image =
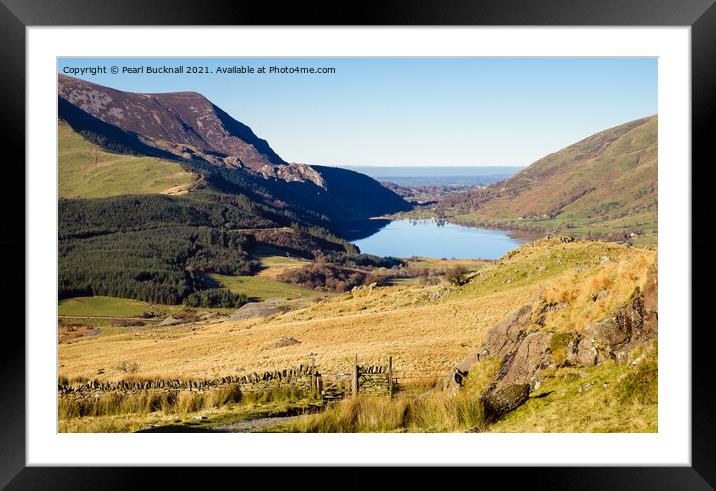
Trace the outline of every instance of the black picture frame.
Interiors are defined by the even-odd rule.
[[[27,26],[198,25],[404,25],[561,26],[691,26],[692,133],[692,230],[714,216],[715,206],[709,196],[707,171],[716,164],[711,148],[716,103],[716,0],[542,0],[438,1],[385,0],[375,3],[285,2],[279,6],[271,2],[160,0],[105,2],[87,0],[0,0],[0,43],[2,53],[0,120],[2,124],[2,160],[4,177],[21,196],[14,196],[8,188],[3,194],[6,229],[0,238],[0,248],[9,278],[25,278],[18,257],[25,257],[25,217],[17,212],[27,184],[24,174],[25,138],[25,30]],[[522,483],[553,489],[713,489],[716,484],[716,430],[711,361],[713,323],[698,315],[704,310],[694,309],[692,324],[692,467],[598,468],[554,467],[542,472],[533,468],[497,468],[463,469],[470,479],[488,483],[493,478],[503,479],[508,472],[510,486]],[[25,338],[17,323],[6,322],[0,359],[3,386],[0,407],[0,485],[12,489],[98,489],[125,488],[155,477],[161,479],[162,488],[190,488],[201,482],[208,484],[205,472],[141,468],[25,467]],[[3,281],[3,298],[19,311],[20,281]],[[709,250],[716,244],[705,233],[692,237],[692,261],[705,258],[696,249]],[[341,486],[370,483],[359,469],[342,471]],[[316,469],[292,469],[291,481],[312,483],[321,476]],[[692,282],[692,307],[707,305],[709,292]],[[446,478],[444,472],[413,468],[409,474],[427,484],[426,477]],[[703,276],[713,273],[713,261],[703,261],[698,270]],[[384,485],[405,481],[395,473],[386,474]],[[250,479],[243,469],[241,481],[247,485]],[[220,472],[211,474],[211,480],[223,476]],[[456,477],[451,470],[448,485]]]

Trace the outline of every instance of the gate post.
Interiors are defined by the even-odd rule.
[[[359,391],[358,377],[359,377],[358,361],[358,357],[356,353],[352,373],[352,394],[354,397],[358,395]]]
[[[314,395],[318,392],[317,388],[317,380],[315,366],[315,362],[313,358],[311,360],[310,372],[311,376],[311,390],[313,395]]]
[[[392,360],[392,356],[393,355],[389,356],[388,374],[389,390],[389,397],[392,398],[393,392],[393,379]]]

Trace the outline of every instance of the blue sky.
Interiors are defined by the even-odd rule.
[[[403,166],[428,165],[525,165],[605,128],[657,113],[657,58],[204,58],[62,58],[58,70],[94,66],[207,66],[214,73],[217,66],[272,66],[335,67],[335,74],[120,74],[76,75],[83,79],[122,90],[140,92],[198,91],[265,139],[286,161],[328,165],[380,165]]]

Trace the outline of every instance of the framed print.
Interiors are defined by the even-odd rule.
[[[297,6],[277,12],[256,5],[168,3],[105,5],[83,2],[2,2],[5,142],[18,155],[6,165],[8,189],[25,189],[25,199],[6,192],[8,233],[2,244],[8,264],[18,267],[24,243],[25,337],[8,328],[3,414],[2,480],[11,490],[31,487],[127,486],[140,467],[193,466],[458,466],[500,477],[503,466],[515,467],[514,480],[534,481],[534,466],[547,467],[544,485],[561,489],[602,487],[708,489],[714,485],[713,404],[708,357],[710,329],[694,315],[708,290],[692,282],[692,262],[706,269],[710,262],[693,253],[693,228],[708,219],[704,173],[713,112],[715,8],[710,1],[605,4],[540,2],[426,4],[418,7],[390,1],[369,12],[364,8],[328,9],[319,21]],[[181,486],[199,478],[191,469],[175,470]],[[8,274],[6,299],[16,298],[18,287]],[[323,479],[316,469],[301,469],[307,480]],[[14,210],[24,202],[24,220]]]

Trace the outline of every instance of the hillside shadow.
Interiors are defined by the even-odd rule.
[[[350,242],[366,238],[373,235],[388,225],[393,220],[387,219],[362,219],[342,223],[339,232],[342,238]]]

